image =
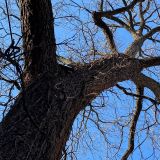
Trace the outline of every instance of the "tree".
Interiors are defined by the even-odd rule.
[[[20,47],[14,42],[10,19],[11,16],[7,10],[8,19],[11,39],[11,43],[8,48],[0,51],[2,64],[2,68],[8,67],[16,73],[17,78],[11,79],[4,78],[1,74],[1,80],[12,85],[12,89],[16,86],[20,91],[9,111],[4,117],[0,125],[0,159],[29,160],[57,160],[62,158],[62,153],[65,152],[65,146],[71,132],[73,123],[78,114],[88,106],[103,91],[115,86],[126,94],[137,98],[136,103],[135,111],[130,121],[130,132],[128,146],[121,160],[126,160],[133,151],[134,146],[136,126],[142,109],[142,103],[145,98],[155,106],[155,121],[154,125],[159,124],[157,116],[159,111],[158,107],[160,95],[160,86],[156,79],[150,78],[145,70],[149,68],[154,72],[154,67],[160,65],[160,57],[150,51],[145,50],[144,46],[150,43],[159,44],[159,33],[160,29],[158,20],[159,18],[159,3],[153,0],[138,0],[129,1],[123,0],[119,3],[101,0],[98,4],[99,9],[93,8],[88,8],[71,0],[69,4],[86,11],[92,19],[92,27],[95,26],[103,32],[107,43],[103,49],[99,49],[96,45],[94,38],[90,43],[90,52],[87,53],[88,59],[74,61],[74,57],[65,65],[67,58],[61,58],[56,55],[57,44],[55,40],[54,27],[54,19],[52,11],[52,5],[50,0],[19,0],[20,7],[23,45],[23,49],[20,53]],[[120,28],[124,28],[133,36],[133,41],[121,54],[115,41],[114,32]],[[137,93],[130,92],[124,87],[117,83],[129,80],[136,84]],[[155,98],[144,95],[144,87],[154,92]],[[90,29],[91,35],[91,40],[96,35],[97,29],[96,31]],[[85,37],[85,30],[83,30],[85,43],[88,43],[88,37]],[[76,19],[76,16],[70,14],[69,18]],[[68,41],[63,42],[69,49]],[[138,11],[139,18],[138,20],[136,11]],[[9,74],[6,70],[3,74]],[[150,128],[150,124],[146,127]],[[66,3],[61,3],[62,6]],[[82,18],[81,15],[78,21]],[[90,24],[88,23],[88,30]],[[80,51],[77,47],[78,53]],[[83,56],[83,49],[81,53]]]

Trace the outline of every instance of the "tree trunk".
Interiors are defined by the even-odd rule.
[[[32,79],[33,79],[41,74],[45,72],[52,72],[53,75],[56,71],[56,45],[54,33],[54,27],[53,25],[54,21],[51,2],[50,0],[20,0],[21,10],[22,29],[23,43],[24,52],[25,60],[25,67],[24,80],[27,85]]]
[[[62,151],[68,138],[74,120],[77,114],[78,114],[82,107],[86,105],[86,101],[82,97],[81,93],[81,89],[83,89],[81,84],[69,84],[70,78],[65,82],[61,83],[63,79],[57,78],[47,73],[28,86],[25,92],[25,97],[21,93],[16,101],[16,103],[3,120],[0,127],[0,160],[57,160],[61,158]],[[26,113],[25,107],[27,107],[27,111]],[[72,89],[69,88],[72,87]]]

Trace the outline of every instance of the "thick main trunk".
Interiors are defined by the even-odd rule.
[[[56,68],[56,46],[54,32],[54,27],[53,25],[54,21],[51,2],[50,0],[20,0],[21,11],[22,29],[23,42],[25,61],[25,79],[26,83],[27,83],[36,77],[45,72],[55,72]]]
[[[42,76],[39,80],[37,80],[30,85],[24,93],[20,95],[12,109],[9,112],[2,122],[0,128],[0,160],[56,160],[60,159],[63,148],[68,138],[72,125],[73,121],[81,108],[86,105],[81,96],[81,88],[73,85],[71,90],[67,94],[67,88],[63,88],[65,87],[59,83],[62,80],[54,78],[48,74]],[[65,85],[67,87],[67,81]],[[72,89],[75,87],[77,89]],[[72,96],[76,94],[76,96]]]

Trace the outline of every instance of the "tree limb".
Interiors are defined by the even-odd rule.
[[[142,87],[145,87],[149,89],[154,93],[156,97],[158,102],[160,102],[160,83],[159,83],[153,79],[149,77],[148,77],[145,75],[141,73],[139,74],[138,74],[136,78],[134,76],[132,79],[133,82],[138,85]]]
[[[127,11],[129,16],[129,21],[131,29],[134,30],[133,20],[132,13],[130,10]],[[126,0],[122,0],[125,6],[126,7],[127,7],[127,3]]]
[[[132,58],[128,58],[127,56],[123,55],[109,55],[105,57],[86,65],[82,66],[78,69],[76,70],[75,74],[77,74],[79,78],[79,81],[83,81],[85,85],[84,90],[85,88],[84,95],[88,100],[89,102],[89,99],[92,99],[99,95],[103,90],[116,86],[117,83],[122,81],[129,80],[136,81],[136,84],[140,86],[141,82],[146,83],[146,85],[149,81],[143,82],[144,81],[141,77],[137,79],[137,75],[139,77],[139,74],[143,69],[148,67],[160,65],[160,58],[154,58],[143,60]],[[153,82],[154,85],[151,88],[150,83],[145,86],[154,91],[155,89],[156,97],[160,92],[160,86],[158,90],[157,87],[157,83]]]
[[[130,92],[127,91],[125,87],[123,87],[118,84],[117,83],[116,87],[121,90],[124,94],[134,97],[140,98],[140,97],[144,99],[146,99],[150,101],[154,104],[157,104],[157,101],[151,98],[144,95],[141,95]]]
[[[142,46],[145,40],[149,39],[151,37],[156,33],[160,31],[160,27],[156,27],[156,28],[151,29],[148,33],[135,39],[132,43],[126,50],[124,54],[130,57],[134,58]]]
[[[99,14],[98,12],[93,12],[92,15],[93,15],[93,19],[95,24],[96,25],[102,29],[104,33],[109,44],[109,46],[113,54],[118,54],[118,51],[117,51],[113,36],[113,34],[109,27],[107,25],[102,19],[102,18]]]
[[[136,109],[133,116],[131,123],[130,130],[129,140],[128,143],[128,147],[126,151],[121,160],[127,160],[129,156],[133,151],[134,149],[134,145],[135,135],[136,127],[138,120],[138,119],[140,115],[140,113],[142,109],[142,105],[143,99],[142,97],[138,97],[136,103]],[[144,92],[144,88],[142,87],[137,86],[137,93],[138,95],[142,95],[143,97]]]
[[[130,10],[130,9],[134,8],[134,7],[138,2],[142,2],[146,0],[133,0],[130,4],[124,7],[119,8],[112,11],[98,12],[98,14],[102,17],[111,16],[119,14]]]

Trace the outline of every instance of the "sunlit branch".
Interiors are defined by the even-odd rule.
[[[145,24],[145,22],[143,14],[143,10],[142,7],[143,9],[142,2],[140,2],[139,7],[139,15],[141,23],[140,21],[140,27],[138,31],[139,34],[141,35],[143,31]]]
[[[156,33],[160,31],[160,27],[159,26],[157,27],[152,29],[147,33],[144,35],[140,37],[135,39],[131,45],[127,48],[124,54],[130,57],[133,57],[134,58],[137,54],[142,46],[145,40],[149,39],[151,37]]]
[[[130,10],[127,11],[129,16],[129,21],[131,29],[134,30],[133,20],[132,13]],[[127,3],[126,0],[122,0],[125,6],[126,7],[127,7]]]

